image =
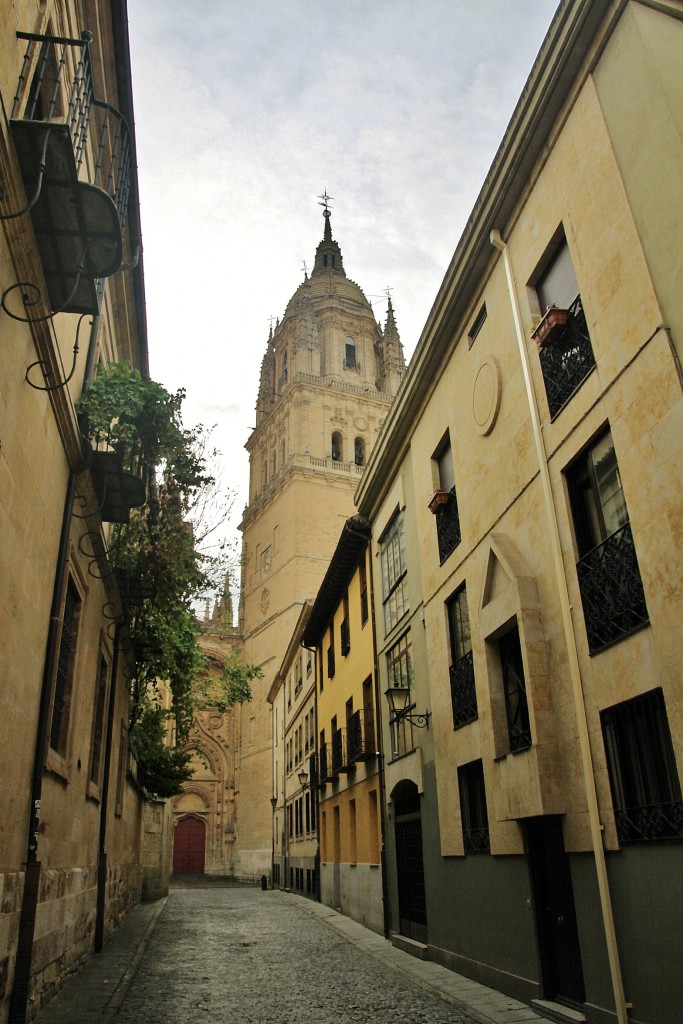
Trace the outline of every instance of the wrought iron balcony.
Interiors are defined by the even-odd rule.
[[[319,777],[321,783],[332,782],[338,778],[338,772],[334,768],[331,744],[325,743],[321,748],[319,752],[320,764],[320,773]]]
[[[590,652],[596,653],[618,640],[647,624],[649,619],[630,523],[627,523],[600,545],[593,549],[576,564]]]
[[[347,739],[348,747],[348,757],[351,762],[366,761],[376,756],[377,752],[376,747],[374,727],[374,716],[370,713],[364,712],[359,709],[349,718]]]
[[[354,768],[354,761],[349,757],[346,730],[342,728],[338,728],[332,735],[332,771],[335,776],[339,773],[347,773]]]
[[[580,386],[596,365],[581,299],[579,295],[567,310],[549,309],[534,333],[540,348],[539,355],[551,419],[556,416]],[[553,314],[556,318],[551,328],[544,333],[538,333]],[[557,314],[565,314],[560,319]]]
[[[30,212],[53,316],[57,312],[95,313],[98,308],[97,281],[121,269],[123,250],[123,228],[125,224],[132,173],[132,161],[129,128],[119,110],[95,96],[90,53],[91,33],[84,32],[81,39],[17,33],[27,44],[10,119],[10,126],[25,187],[27,206],[3,216],[8,219]],[[21,281],[25,310],[38,300],[38,285]],[[9,311],[6,292],[2,304]]]
[[[443,563],[461,540],[461,534],[455,486],[448,492],[437,491],[428,505],[436,518],[437,537],[440,562]]]
[[[453,727],[457,728],[478,718],[478,713],[472,651],[470,651],[449,667],[450,683],[453,718]]]
[[[683,837],[683,801],[679,801],[615,810],[617,831],[620,842],[652,841],[670,838],[674,839]]]
[[[490,850],[490,835],[488,827],[483,827],[479,828],[473,828],[465,829],[463,834],[465,850],[470,853],[485,852]]]
[[[117,452],[108,450],[91,451],[90,466],[97,500],[101,517],[103,522],[125,524],[129,522],[131,508],[143,506],[146,500],[146,489],[145,484],[133,467],[124,470],[121,456]]]

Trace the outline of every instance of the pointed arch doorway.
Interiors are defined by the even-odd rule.
[[[186,873],[203,874],[205,865],[206,831],[205,822],[200,818],[193,816],[186,816],[178,821],[174,831],[173,856],[173,874],[179,874]]]

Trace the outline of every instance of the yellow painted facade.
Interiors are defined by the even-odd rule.
[[[320,841],[320,900],[378,932],[384,932],[381,854],[381,757],[375,725],[377,711],[370,567],[368,559],[369,530],[363,522],[352,517],[345,525],[329,568],[316,598],[304,636],[305,646],[316,648],[317,674],[317,770]]]

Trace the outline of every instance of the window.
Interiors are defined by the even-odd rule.
[[[368,595],[367,576],[365,554],[362,561],[359,566],[359,579],[360,593],[361,615],[361,624],[364,626],[368,619],[369,610],[368,609]]]
[[[282,360],[282,370],[279,379],[279,386],[281,387],[287,382],[288,376],[288,353],[286,348],[283,353]]]
[[[683,805],[680,785],[662,690],[657,689],[612,707],[600,713],[618,835],[621,842],[657,840],[683,837]]]
[[[354,461],[357,466],[365,466],[365,440],[361,437],[356,437],[354,443]]]
[[[276,475],[277,467],[277,455],[276,450],[274,447],[271,453],[271,478]]]
[[[286,447],[285,439],[283,438],[280,443],[280,463],[282,469],[285,463],[285,459]]]
[[[447,603],[446,607],[448,620],[451,650],[451,662],[449,672],[453,719],[453,727],[457,728],[478,718],[478,713],[474,675],[471,636],[466,590],[463,586]]]
[[[334,635],[334,625],[332,624],[329,630],[329,644],[327,652],[327,674],[330,679],[334,677],[335,673],[335,658]]]
[[[461,534],[456,494],[452,453],[449,435],[447,435],[433,456],[433,474],[436,478],[437,489],[429,507],[435,516],[440,563],[442,564],[460,542]]]
[[[331,456],[333,461],[342,461],[342,436],[340,433],[335,431],[332,435],[331,442]]]
[[[103,743],[105,719],[105,709],[108,684],[109,667],[106,658],[101,653],[100,658],[95,697],[90,760],[90,781],[94,786],[99,787],[102,762]]]
[[[471,347],[479,334],[487,318],[487,312],[486,305],[484,304],[477,315],[473,323],[468,336],[469,347]]]
[[[410,690],[413,676],[412,659],[412,647],[410,631],[408,631],[391,648],[386,654],[388,686],[406,688]],[[412,726],[410,719],[405,718],[390,721],[392,744],[392,751],[394,758],[398,757],[414,749]],[[409,696],[408,705],[412,702]]]
[[[347,656],[350,652],[350,633],[349,608],[348,591],[343,598],[343,618],[340,629],[340,648],[342,656]]]
[[[551,418],[556,417],[595,366],[595,361],[577,281],[566,239],[562,236],[543,272],[536,282],[536,291],[542,318],[534,332],[539,349],[539,355]]]
[[[403,515],[397,514],[380,542],[380,550],[384,603],[385,630],[387,634],[409,609],[408,599],[403,530]]]
[[[70,717],[79,623],[81,611],[81,598],[73,578],[69,576],[63,611],[62,627],[54,689],[50,737],[50,748],[62,757],[66,756]]]
[[[356,341],[351,337],[347,336],[345,340],[345,349],[344,368],[351,370],[360,370],[360,366],[357,361],[356,350]]]
[[[466,853],[490,852],[490,841],[484,776],[482,761],[477,760],[458,768],[458,777],[464,845]]]
[[[531,733],[522,655],[519,632],[517,625],[498,640],[498,644],[503,682],[510,750],[514,752],[531,747]]]
[[[566,471],[574,529],[579,557],[577,570],[590,652],[594,654],[646,624],[649,620],[622,484],[611,433],[608,429],[580,455]]]

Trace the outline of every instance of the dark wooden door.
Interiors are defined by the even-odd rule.
[[[188,817],[180,820],[175,829],[174,835],[173,858],[173,873],[203,873],[205,862],[205,824],[202,820],[192,817]]]
[[[564,848],[561,818],[553,816],[527,820],[526,828],[538,934],[544,997],[573,1005],[581,1005],[585,998],[583,975],[569,859]]]

